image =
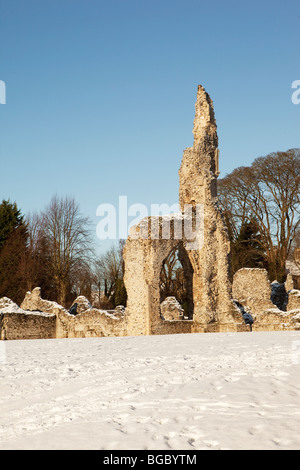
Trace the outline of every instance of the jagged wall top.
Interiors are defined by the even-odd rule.
[[[194,135],[194,148],[196,148],[203,143],[206,135],[214,139],[214,144],[217,148],[218,144],[217,129],[214,110],[213,103],[210,97],[203,87],[204,86],[198,85],[197,98],[195,106],[195,113],[193,133]]]
[[[180,186],[179,193],[179,201],[182,211],[185,204],[204,204],[217,196],[217,179],[219,175],[219,154],[217,128],[214,111],[213,103],[210,97],[203,87],[199,84],[195,108],[195,114],[193,131],[194,137],[193,147],[189,147],[185,149],[179,171]]]

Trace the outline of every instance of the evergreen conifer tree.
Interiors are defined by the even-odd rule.
[[[0,297],[6,296],[18,303],[23,300],[26,289],[24,284],[23,267],[26,255],[28,234],[26,225],[23,217],[15,202],[13,203],[4,199],[0,205]]]

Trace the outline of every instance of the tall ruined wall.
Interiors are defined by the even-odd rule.
[[[180,184],[179,193],[179,202],[182,212],[185,204],[206,204],[213,198],[217,197],[217,178],[219,175],[219,154],[217,128],[214,111],[213,103],[210,97],[203,87],[199,84],[197,93],[197,97],[195,105],[195,114],[193,130],[194,140],[193,147],[189,147],[184,151],[179,172],[179,180]]]
[[[172,223],[181,218],[186,223],[186,208],[189,212],[192,225],[192,232],[197,234],[193,244],[184,229],[179,239],[174,232],[167,240],[163,235],[163,231],[156,233],[150,225],[153,218],[146,218],[133,228],[125,246],[124,254],[125,266],[125,283],[128,298],[127,311],[127,322],[129,334],[157,334],[162,331],[173,331],[175,327],[169,322],[162,322],[160,317],[159,290],[160,273],[163,261],[180,240],[193,269],[193,285],[191,294],[193,298],[193,323],[176,323],[176,329],[181,327],[183,331],[202,331],[212,324],[227,325],[229,329],[236,321],[236,312],[231,301],[231,287],[229,275],[229,263],[230,245],[226,227],[219,208],[217,197],[217,178],[219,174],[219,155],[217,129],[212,101],[202,86],[198,86],[193,132],[194,136],[193,147],[187,148],[184,152],[179,172],[180,187],[179,198],[181,213],[169,217]],[[165,216],[160,218],[161,226],[169,218]]]
[[[260,311],[275,307],[271,300],[271,285],[266,270],[257,268],[242,268],[236,272],[233,278],[232,293],[233,298],[243,305],[248,305],[255,313],[259,313]]]
[[[234,313],[232,309],[231,294],[231,287],[229,275],[229,267],[230,245],[226,227],[219,206],[217,196],[217,179],[219,175],[219,154],[217,128],[212,100],[203,87],[199,84],[195,108],[195,114],[193,131],[194,137],[193,147],[187,148],[184,152],[179,172],[180,189],[179,194],[179,201],[182,212],[187,204],[203,207],[204,223],[203,245],[200,250],[191,250],[189,254],[195,271],[198,274],[194,277],[195,305],[194,320],[201,324],[208,324],[213,322],[230,323],[234,322]]]

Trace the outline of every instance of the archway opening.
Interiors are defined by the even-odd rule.
[[[160,274],[160,294],[161,316],[164,319],[173,319],[192,320],[193,318],[194,305],[193,300],[193,269],[187,253],[182,243],[179,243],[176,247],[172,249],[167,257],[163,261]]]

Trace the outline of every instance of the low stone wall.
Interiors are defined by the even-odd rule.
[[[233,281],[232,290],[233,298],[242,305],[246,312],[250,313],[254,320],[253,327],[253,331],[275,331],[295,329],[300,329],[300,291],[293,290],[286,292],[286,301],[281,303],[287,307],[285,311],[281,310],[272,302],[271,298],[274,297],[274,287],[276,287],[276,281],[272,286],[268,278],[266,269],[248,268],[243,268],[235,273]]]
[[[193,330],[193,324],[194,322],[190,320],[163,320],[161,319],[155,326],[152,330],[152,334],[155,335],[179,334],[191,333]]]
[[[64,338],[106,337],[126,336],[132,333],[132,328],[128,330],[128,320],[130,316],[124,308],[119,307],[112,311],[94,309],[86,298],[78,297],[69,311],[78,313],[74,315],[55,302],[42,299],[40,289],[36,288],[32,292],[28,292],[20,307],[7,298],[0,299],[0,339],[4,340]],[[293,289],[287,292],[288,302],[286,311],[282,311],[271,301],[271,297],[274,293],[274,287],[268,280],[266,271],[259,269],[242,269],[235,274],[232,289],[234,299],[232,307],[234,322],[222,323],[216,321],[206,324],[201,324],[195,320],[180,319],[181,315],[172,311],[169,319],[158,318],[156,322],[152,324],[149,334],[158,335],[196,333],[245,332],[251,331],[249,325],[245,324],[241,311],[236,302],[242,306],[244,311],[250,313],[254,320],[252,331],[275,331],[300,329],[300,291]],[[145,334],[142,328],[139,333],[139,324],[137,324],[135,335]],[[163,315],[167,316],[165,310]]]
[[[45,338],[49,339],[56,337],[56,315],[36,311],[28,312],[22,309],[17,304],[5,297],[0,299],[0,340],[40,339]]]
[[[107,337],[122,336],[126,335],[126,327],[124,318],[119,316],[119,317],[97,309],[90,309],[75,316],[67,313],[61,313],[57,316],[56,333],[56,338],[73,338],[96,337]]]
[[[56,322],[55,338],[73,338],[113,336],[124,336],[126,333],[126,324],[124,315],[121,308],[110,312],[93,308],[87,299],[82,296],[78,297],[73,303],[70,311],[75,310],[80,313],[74,315],[55,302],[45,300],[41,298],[41,292],[40,288],[36,288],[31,292],[27,292],[24,300],[21,305],[22,309],[30,311],[39,309],[55,316]],[[74,305],[77,309],[71,309]]]
[[[56,337],[56,319],[55,315],[42,315],[38,313],[23,314],[21,313],[9,313],[3,314],[0,315],[0,334],[2,340],[12,340],[35,339],[51,339]]]

